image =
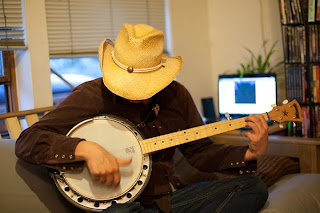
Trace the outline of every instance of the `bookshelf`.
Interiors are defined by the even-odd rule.
[[[285,68],[286,72],[286,88],[287,96],[289,101],[295,99],[300,103],[301,107],[303,122],[298,124],[288,123],[288,135],[315,138],[320,138],[320,84],[319,86],[320,73],[320,0],[279,0],[279,7],[281,23],[283,44]]]

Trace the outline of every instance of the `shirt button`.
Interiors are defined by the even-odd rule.
[[[69,155],[69,159],[72,159],[73,157],[73,155]]]
[[[55,154],[55,158],[58,158],[59,155],[57,154]]]
[[[61,168],[64,170],[66,170],[66,167],[64,166]]]
[[[163,128],[161,127],[163,126],[159,126],[159,129]]]
[[[153,125],[152,127],[155,128],[157,126]]]
[[[255,170],[252,170],[252,173],[255,173]]]
[[[250,171],[248,170],[246,170],[246,173],[250,173]]]
[[[239,163],[240,162],[236,162],[237,166]]]
[[[63,155],[60,157],[64,159],[65,157],[65,155]]]
[[[244,164],[245,164],[243,160],[241,163]]]
[[[231,166],[233,166],[233,163],[231,163]]]
[[[242,176],[243,172],[242,169],[241,171],[240,169],[239,174],[241,174]]]

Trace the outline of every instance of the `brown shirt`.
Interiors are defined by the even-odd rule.
[[[66,136],[70,129],[81,121],[103,114],[111,114],[125,118],[132,122],[137,124],[144,120],[147,113],[152,108],[152,104],[148,105],[140,103],[132,103],[127,100],[115,95],[105,87],[101,78],[83,84],[79,86],[59,105],[53,110],[43,117],[41,120],[22,132],[16,143],[16,147],[15,151],[17,156],[33,164],[44,164],[49,160],[58,160],[61,164],[49,166],[59,169],[69,169],[83,164],[81,163],[66,163],[74,158],[75,148],[80,140],[85,140],[85,138],[73,138]],[[159,114],[152,120],[147,122],[146,126],[139,129],[146,139],[148,138],[189,128],[203,125],[203,122],[189,92],[179,83],[175,81],[159,93],[158,103],[160,106]],[[243,161],[247,147],[228,146],[219,144],[214,144],[208,137],[201,140],[185,144],[178,147],[190,164],[202,171],[208,172],[223,171],[234,171],[238,168],[242,170],[247,170],[248,165]],[[173,147],[152,154],[152,174],[147,186],[138,199],[140,202],[148,203],[155,200],[161,209],[166,212],[170,211],[170,195],[172,192],[169,182],[176,188],[180,188],[185,185],[176,174],[174,168],[173,157],[176,149]]]

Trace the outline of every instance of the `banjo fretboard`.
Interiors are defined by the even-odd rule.
[[[175,146],[187,143],[201,139],[211,136],[216,135],[241,128],[246,126],[245,118],[240,118],[240,119],[221,121],[210,124],[205,125],[184,130],[155,137],[147,139],[140,141],[141,146],[143,154],[148,154],[157,151]],[[269,120],[267,113],[263,113],[264,119]]]

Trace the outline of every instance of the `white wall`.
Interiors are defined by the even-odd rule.
[[[282,47],[278,0],[196,0],[167,0],[170,15],[172,38],[172,56],[181,55],[183,58],[183,66],[177,80],[185,85],[190,91],[198,107],[202,109],[200,100],[204,97],[214,97],[216,109],[217,110],[218,102],[217,79],[218,75],[226,72],[233,73],[241,62],[246,62],[248,55],[243,47],[248,47],[254,51],[258,51],[264,39],[268,39],[271,41],[279,40],[277,49],[279,58],[283,56]],[[30,56],[25,53],[18,55],[17,60],[18,73],[21,77],[18,81],[18,85],[20,92],[20,109],[24,109],[47,106],[52,104],[51,92],[48,49],[45,29],[44,0],[24,0],[27,10],[37,11],[28,17],[33,23],[26,28],[32,29],[27,36],[34,36],[28,38],[29,48],[33,53]],[[22,63],[22,59],[30,57],[30,65]],[[32,103],[24,103],[28,100],[32,100]],[[31,76],[33,80],[28,80]]]
[[[51,106],[53,102],[50,75],[49,57],[47,33],[46,23],[45,6],[44,0],[23,0],[22,8],[25,18],[24,27],[26,30],[26,44],[29,50],[17,51],[15,55],[16,74],[17,78],[18,102],[19,110],[25,110],[42,107]]]
[[[202,109],[200,99],[204,97],[210,96],[214,97],[216,111],[218,104],[218,96],[217,83],[218,75],[225,73],[231,74],[236,72],[242,62],[246,63],[249,56],[243,47],[247,47],[255,52],[259,51],[263,40],[270,40],[269,47],[275,41],[279,41],[276,49],[278,50],[277,55],[274,55],[274,59],[283,58],[280,21],[278,4],[278,0],[199,0],[195,1],[191,0],[169,0],[170,11],[173,52],[176,55],[181,55],[185,61],[181,73],[178,77],[178,81],[182,83],[188,88],[199,108]],[[277,88],[281,90],[285,88]]]
[[[169,6],[171,23],[172,43],[172,52],[174,56],[181,55],[183,59],[183,64],[181,72],[176,79],[188,88],[199,108],[201,109],[200,100],[202,97],[213,96],[214,86],[212,82],[213,77],[212,66],[211,61],[212,59],[210,47],[209,26],[207,0],[170,0]]]

